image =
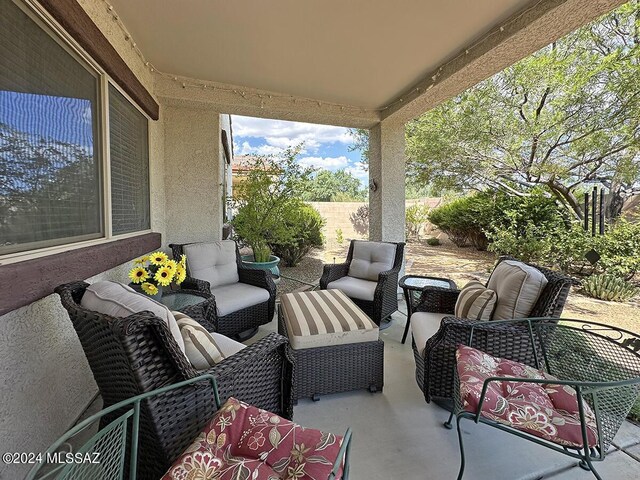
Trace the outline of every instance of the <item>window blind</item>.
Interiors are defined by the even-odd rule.
[[[150,229],[148,127],[148,119],[134,107],[115,87],[109,86],[109,93],[110,164],[112,231],[114,235]]]

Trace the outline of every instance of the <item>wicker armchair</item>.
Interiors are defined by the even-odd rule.
[[[215,313],[210,321],[203,325],[207,330],[217,332],[230,337],[239,337],[244,340],[252,335],[259,326],[271,322],[274,318],[276,298],[276,286],[269,272],[262,270],[255,270],[244,267],[241,258],[237,244],[235,248],[237,271],[240,284],[250,285],[264,289],[268,292],[268,300],[221,315],[218,312],[218,308],[214,302],[213,309]],[[187,277],[180,288],[198,290],[213,295],[215,303],[216,288],[212,288],[208,281],[192,277],[189,258],[187,258]],[[179,259],[184,253],[184,247],[191,244],[170,244],[174,258]]]
[[[592,462],[604,460],[614,438],[640,394],[640,334],[594,322],[566,319],[531,318],[499,321],[479,322],[469,329],[466,341],[458,347],[454,386],[454,408],[445,426],[452,429],[452,419],[456,417],[461,460],[458,480],[462,479],[465,466],[465,454],[460,423],[463,418],[486,424],[579,460],[579,465],[601,479]],[[481,345],[492,346],[510,342],[521,345],[521,350],[533,353],[532,362],[522,362],[508,356],[499,357],[495,352],[487,352]],[[528,348],[524,348],[523,330],[528,341]]]
[[[352,240],[348,252],[346,262],[339,264],[324,265],[323,274],[320,280],[320,289],[327,289],[337,288],[343,290],[345,294],[365,312],[378,326],[398,309],[398,277],[402,265],[405,243],[377,242],[369,242]],[[352,265],[355,250],[364,246],[375,248],[376,245],[389,246],[396,246],[388,269],[377,273],[376,280],[357,278],[353,273]],[[345,279],[353,279],[357,282],[365,285],[365,289],[357,288],[362,291],[367,288],[366,283],[371,285],[371,295],[366,294],[354,296],[353,292],[342,288],[338,283],[333,283]]]
[[[140,312],[125,318],[115,318],[85,309],[79,304],[88,285],[85,281],[58,286],[55,291],[60,295],[62,304],[68,312],[86,355],[104,403],[104,407],[108,407],[126,399],[161,387],[197,377],[201,373],[211,374],[216,378],[222,402],[231,396],[288,418],[292,418],[292,376],[293,366],[288,355],[288,342],[286,338],[274,333],[224,360],[205,372],[197,372],[180,350],[164,321],[148,312]],[[141,472],[146,472],[140,478],[158,479],[202,429],[215,410],[214,400],[211,390],[195,386],[168,392],[145,401],[141,412],[139,464]],[[107,425],[115,415],[104,417],[102,425]]]
[[[419,302],[414,308],[414,312],[426,312],[444,314],[438,329],[437,324],[429,326],[435,333],[424,343],[417,345],[415,331],[412,345],[416,366],[416,380],[428,403],[433,399],[448,402],[453,398],[454,372],[456,363],[455,352],[458,344],[466,344],[472,327],[478,323],[477,321],[453,317],[454,309],[460,291],[456,289],[448,289],[436,287],[426,287],[423,291]],[[516,324],[505,327],[514,330],[509,336],[487,335],[482,324],[475,328],[475,346],[496,356],[509,358],[524,363],[531,364],[534,360],[527,330],[521,325]],[[566,301],[572,282],[571,278],[548,269],[532,265],[543,273],[548,281],[528,317],[560,317]],[[511,258],[502,256],[497,263]]]

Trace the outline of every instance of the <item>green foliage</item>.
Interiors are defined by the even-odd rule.
[[[266,240],[276,256],[281,258],[285,265],[291,267],[296,266],[303,257],[314,247],[322,247],[324,241],[322,233],[322,228],[324,224],[324,220],[316,209],[309,205],[302,202],[292,202],[289,207],[280,219],[287,235],[280,234],[279,236],[269,235]]]
[[[600,270],[604,272],[626,278],[632,278],[640,269],[640,223],[633,223],[623,218],[619,218],[612,226],[610,226],[604,235],[595,237],[595,250],[602,256],[597,266]]]
[[[636,1],[626,4],[593,23],[583,27],[431,110],[407,125],[408,174],[439,191],[450,189],[460,191],[483,188],[494,188],[525,193],[537,185],[543,185],[578,218],[583,213],[577,192],[583,182],[597,180],[610,190],[614,199],[624,196],[635,186],[640,175],[640,4]],[[611,219],[618,215],[620,202],[612,203],[608,212]]]
[[[338,244],[338,245],[342,246],[344,242],[344,239],[342,230],[339,228],[335,230],[336,236],[336,241]]]
[[[271,259],[271,248],[267,245],[257,244],[252,248],[254,257],[254,261],[260,263],[269,262]]]
[[[639,294],[640,290],[636,288],[631,284],[623,279],[613,275],[603,274],[597,274],[586,278],[582,283],[583,292],[589,296],[603,300],[610,301],[623,302],[629,300]]]
[[[431,209],[428,205],[417,203],[406,208],[405,215],[406,235],[408,239],[419,239],[420,233],[423,227],[425,226],[429,219],[429,213]]]
[[[353,137],[354,141],[353,145],[348,147],[349,151],[361,151],[361,160],[364,164],[368,164],[369,160],[369,130],[365,129],[350,129],[349,134]]]
[[[308,201],[331,202],[338,201],[365,201],[368,192],[362,186],[360,181],[350,173],[343,170],[332,171],[326,170],[319,170],[309,179],[305,187],[305,191],[301,196],[302,199]]]
[[[287,221],[292,218],[292,211],[298,208],[300,201],[299,196],[307,183],[313,170],[301,167],[296,160],[300,147],[285,150],[279,158],[262,156],[253,158],[249,166],[247,175],[234,190],[234,196],[231,203],[237,211],[232,223],[237,238],[249,245],[260,258],[268,258],[269,245],[282,245],[292,243],[295,235]]]
[[[438,246],[441,244],[440,240],[436,237],[431,237],[426,240],[426,241],[429,246]]]

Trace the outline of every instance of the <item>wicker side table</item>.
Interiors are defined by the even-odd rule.
[[[346,295],[336,290],[323,290],[319,291],[303,292],[282,295],[278,313],[278,332],[288,337],[291,343],[291,352],[294,359],[294,401],[306,397],[317,401],[321,395],[367,388],[371,392],[382,391],[384,382],[384,344],[379,338],[379,328]]]

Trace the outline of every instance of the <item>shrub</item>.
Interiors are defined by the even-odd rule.
[[[604,235],[594,237],[594,249],[602,256],[596,266],[601,271],[629,279],[633,277],[640,269],[640,223],[632,223],[623,218],[618,218],[615,223],[608,228]]]
[[[439,239],[435,237],[431,237],[426,240],[428,245],[433,246],[439,246],[441,243]]]
[[[473,211],[479,206],[478,198],[480,194],[476,194],[454,200],[431,210],[428,218],[430,222],[436,226],[448,236],[454,244],[460,247],[466,246],[470,239],[474,238],[477,240],[482,234],[482,226],[475,220]]]
[[[586,278],[582,283],[583,291],[589,296],[603,300],[610,301],[623,302],[629,300],[640,293],[640,290],[636,288],[631,284],[623,279],[610,274],[597,274]]]
[[[408,239],[411,238],[418,239],[422,230],[428,221],[430,208],[428,205],[417,203],[406,208],[405,215],[406,235]]]
[[[283,225],[285,234],[282,230],[278,230],[278,236],[272,235],[267,236],[267,241],[274,254],[280,257],[284,264],[291,267],[296,266],[303,257],[314,247],[321,247],[323,244],[322,228],[324,224],[324,220],[318,211],[310,205],[299,202],[293,204],[285,211],[280,219]]]
[[[291,224],[294,209],[301,203],[299,198],[312,171],[299,165],[296,159],[300,148],[288,149],[278,158],[261,156],[254,158],[246,176],[235,189],[232,205],[238,210],[232,222],[236,239],[240,240],[252,247],[256,262],[268,261],[270,256],[269,247],[274,244],[281,245],[289,245],[292,241]]]
[[[338,244],[338,245],[342,246],[344,242],[344,238],[342,230],[339,228],[335,230],[336,236],[336,241]]]

